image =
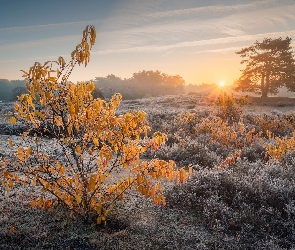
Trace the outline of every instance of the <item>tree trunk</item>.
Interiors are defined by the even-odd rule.
[[[261,97],[268,97],[267,94],[268,90],[267,85],[268,87],[268,83],[264,81],[265,79],[265,75],[266,74],[262,73],[261,80],[261,93],[262,93]]]

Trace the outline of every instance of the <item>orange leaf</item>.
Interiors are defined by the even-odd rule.
[[[45,202],[45,207],[48,208],[52,206],[52,201],[48,200]]]
[[[76,200],[78,204],[80,204],[82,200],[81,197],[82,196],[76,195],[75,196]]]
[[[137,175],[137,183],[139,186],[142,182],[142,176],[139,172]]]
[[[11,139],[9,139],[8,142],[11,147],[13,146],[13,143]]]
[[[27,150],[27,155],[30,155],[32,152],[32,147],[29,147]]]
[[[93,176],[91,176],[89,183],[89,189],[92,191],[96,190],[95,189],[95,183],[96,185],[95,177]]]
[[[11,179],[8,184],[8,185],[11,189],[14,185]]]
[[[11,235],[13,233],[15,229],[14,226],[10,226],[9,232],[10,232]]]
[[[101,224],[102,218],[100,215],[98,218],[97,216],[97,224]]]
[[[98,144],[98,139],[97,138],[93,138],[93,142],[95,146],[98,146],[99,142]]]
[[[76,147],[76,151],[79,155],[81,152],[81,147],[79,146]]]
[[[65,172],[65,171],[64,167],[61,167],[58,173],[58,175],[59,177],[63,175]]]
[[[11,123],[14,124],[16,123],[16,118],[14,117],[13,116],[10,120]]]

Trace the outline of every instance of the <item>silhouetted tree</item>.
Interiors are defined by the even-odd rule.
[[[246,68],[242,71],[242,75],[236,82],[237,86],[237,90],[252,92],[261,94],[262,97],[267,97],[268,93],[277,94],[279,87],[286,86],[291,91],[295,91],[295,66],[292,48],[290,45],[292,39],[286,36],[286,39],[278,38],[276,39],[266,38],[261,42],[256,41],[251,47],[244,48],[236,53],[243,58],[240,64],[245,64]]]

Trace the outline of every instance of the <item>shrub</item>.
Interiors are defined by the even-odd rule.
[[[264,114],[254,117],[254,124],[262,131],[264,135],[267,135],[269,131],[273,133],[277,136],[284,136],[292,134],[293,133],[291,132],[295,130],[294,115],[281,115],[279,114],[269,115]]]
[[[155,159],[148,162],[140,159],[141,154],[150,148],[158,149],[167,136],[156,131],[151,139],[147,137],[149,127],[146,121],[146,113],[139,111],[116,115],[116,111],[122,99],[120,94],[114,94],[109,102],[93,97],[94,84],[81,82],[77,84],[68,82],[68,78],[75,64],[88,64],[90,57],[90,50],[95,41],[95,30],[93,26],[87,26],[83,33],[82,41],[72,53],[72,59],[67,65],[61,56],[57,62],[47,62],[45,64],[35,63],[28,72],[24,72],[24,76],[28,79],[26,84],[29,94],[23,94],[14,105],[15,113],[10,120],[13,124],[18,120],[27,122],[33,130],[40,128],[40,124],[44,122],[54,129],[48,131],[45,126],[42,133],[50,133],[52,140],[46,143],[36,134],[30,136],[30,130],[22,134],[22,140],[20,144],[9,140],[8,142],[14,151],[11,159],[6,159],[1,162],[3,181],[7,191],[19,183],[36,187],[42,187],[43,194],[36,200],[32,201],[31,205],[47,208],[56,203],[61,203],[73,213],[81,216],[86,221],[91,221],[94,215],[98,224],[105,223],[108,211],[114,207],[115,203],[123,198],[127,191],[134,187],[144,196],[151,199],[157,204],[165,204],[165,200],[158,178],[165,177],[170,180],[184,182],[187,172],[183,169],[177,170],[174,162]],[[120,171],[125,173],[125,177],[119,178],[111,178]],[[58,69],[53,68],[54,63],[57,63]]]
[[[218,116],[222,118],[224,120],[228,121],[230,124],[234,122],[238,122],[241,118],[243,113],[239,106],[243,106],[247,103],[247,99],[245,98],[237,98],[237,99],[232,96],[228,95],[227,93],[223,93],[218,97],[216,102],[213,104],[218,106],[219,108],[218,112]]]
[[[197,215],[204,224],[204,225],[212,230],[224,233],[231,236],[234,235],[238,245],[249,244],[245,249],[258,249],[251,245],[261,240],[266,241],[270,238],[276,241],[278,245],[287,249],[294,244],[294,227],[295,229],[294,216],[295,188],[293,183],[294,177],[294,165],[282,165],[282,163],[271,163],[267,165],[258,161],[254,163],[238,160],[236,163],[228,167],[219,169],[203,169],[202,167],[194,166],[194,176],[183,185],[173,187],[166,195],[168,205],[170,206],[189,210]]]

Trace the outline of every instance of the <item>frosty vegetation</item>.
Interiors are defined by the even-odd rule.
[[[69,68],[61,82],[56,83],[66,65],[63,58],[59,58],[58,62],[62,70],[53,72],[40,64],[35,64],[34,69],[24,73],[29,80],[27,88],[30,94],[20,97],[13,110],[11,106],[2,105],[0,133],[9,135],[2,136],[0,157],[2,186],[1,191],[0,246],[5,249],[61,248],[88,249],[230,249],[291,249],[295,247],[295,123],[294,100],[281,100],[280,105],[273,99],[275,103],[259,103],[254,99],[228,95],[222,91],[211,98],[196,93],[121,101],[122,96],[116,93],[109,102],[92,96],[94,83],[67,84],[67,79],[73,68],[74,63],[89,62],[87,39],[74,52]],[[3,116],[11,111],[10,124]],[[34,96],[36,92],[40,106],[35,105]],[[89,38],[95,37],[91,26]],[[262,109],[264,104],[269,107],[269,111]],[[88,38],[88,29],[83,36]],[[57,73],[57,77],[46,73]]]
[[[229,95],[224,103],[219,103],[207,101],[205,96],[192,94],[188,95],[151,98],[123,101],[117,111],[117,115],[134,110],[144,110],[147,114],[147,119],[151,128],[151,135],[157,130],[165,132],[168,137],[166,143],[156,150],[151,149],[144,154],[145,159],[159,158],[164,160],[171,159],[175,161],[178,167],[193,167],[193,177],[184,184],[177,186],[164,184],[167,204],[165,210],[158,210],[165,221],[156,221],[150,218],[148,224],[154,228],[158,228],[157,233],[160,240],[149,242],[152,246],[165,245],[173,239],[181,242],[188,249],[289,249],[294,246],[294,218],[295,214],[294,179],[295,154],[294,149],[294,141],[295,119],[294,106],[286,107],[277,107],[277,102],[267,106],[258,106],[250,100],[243,100],[244,105],[239,105],[241,99],[232,99]],[[117,239],[121,245],[127,248],[136,244],[139,232],[144,235],[147,231],[140,231],[143,225],[127,220],[119,215],[115,215],[120,224],[128,226],[122,231],[129,235]],[[121,214],[138,213],[140,208],[145,203],[138,198],[131,196],[127,207],[121,207]],[[104,246],[96,242],[95,246],[99,246],[103,249],[111,249],[114,238],[103,238]],[[140,213],[143,219],[159,209],[144,206]],[[187,234],[178,234],[183,227],[178,225],[173,234],[170,229],[181,223],[189,223],[185,226]],[[178,246],[175,242],[169,249]],[[294,105],[286,101],[285,105]],[[142,239],[143,244],[149,244]],[[191,230],[199,233],[195,235]],[[203,232],[212,232],[208,234]]]
[[[235,249],[288,249],[294,245],[295,188],[294,184],[295,162],[295,112],[282,113],[278,111],[266,113],[252,113],[246,112],[229,97],[221,106],[211,110],[206,109],[202,111],[194,109],[176,112],[176,109],[172,111],[149,111],[149,119],[155,128],[168,133],[168,142],[156,152],[150,152],[150,157],[154,156],[163,159],[174,159],[180,166],[193,164],[194,173],[193,178],[182,186],[173,187],[167,194],[167,203],[172,207],[189,211],[197,216],[206,227],[219,235],[220,239],[226,236],[237,243]],[[177,97],[166,98],[165,102],[175,105]],[[192,103],[197,103],[192,95],[185,98]],[[221,240],[217,245],[216,249],[221,249],[224,245]],[[229,245],[223,249],[229,249]]]

